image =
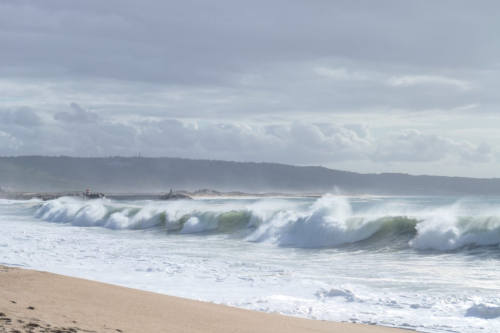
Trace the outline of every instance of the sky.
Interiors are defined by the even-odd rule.
[[[99,157],[118,156],[174,157],[312,165],[365,173],[398,172],[402,173],[476,177],[500,177],[500,1],[316,0],[235,1],[107,0],[70,1],[66,0],[0,0],[0,156],[39,155]]]

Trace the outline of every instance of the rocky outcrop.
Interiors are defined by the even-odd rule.
[[[201,189],[203,190],[198,190],[194,192],[193,191],[193,195],[200,196],[219,196],[222,194],[221,192],[209,189]]]
[[[190,196],[185,194],[179,193],[173,193],[171,189],[170,192],[170,193],[163,195],[158,198],[158,200],[192,200],[194,199]]]
[[[83,193],[81,196],[82,198],[87,199],[104,199],[105,197],[106,196],[102,193]]]

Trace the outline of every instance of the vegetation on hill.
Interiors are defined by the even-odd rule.
[[[271,163],[252,163],[172,158],[114,157],[100,158],[47,157],[39,156],[23,156],[19,157],[0,157],[0,185],[26,191],[72,191],[90,188],[94,191],[109,192],[163,192],[171,189],[178,190],[182,189],[192,191],[205,188],[221,191],[273,192],[334,192],[339,191],[352,194],[411,195],[500,195],[500,179],[480,179],[457,177],[423,176],[413,176],[405,174],[363,174],[329,169],[321,167],[301,167]]]

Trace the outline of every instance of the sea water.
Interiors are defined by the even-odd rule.
[[[413,329],[424,332],[500,332],[500,198],[414,197],[343,197],[327,195],[321,198],[203,199],[191,201],[139,201],[85,200],[68,197],[46,202],[0,200],[0,264],[47,271],[171,295],[254,310],[313,319],[374,324]]]

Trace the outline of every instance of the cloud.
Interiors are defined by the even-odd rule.
[[[15,154],[22,144],[15,138],[9,133],[0,130],[0,151],[8,151],[12,153],[13,154]]]
[[[498,64],[500,46],[495,29],[500,1],[486,0],[482,7],[466,0],[416,1],[404,5],[396,1],[380,0],[375,7],[372,0],[348,1],[317,0],[314,5],[298,1],[270,1],[234,2],[215,0],[200,5],[199,1],[122,0],[118,7],[114,2],[53,0],[49,1],[20,0],[0,3],[0,92],[0,128],[5,134],[2,152],[17,154],[47,153],[91,156],[97,154],[147,155],[285,162],[303,164],[354,161],[403,163],[402,172],[410,166],[452,159],[453,163],[444,168],[452,173],[458,164],[489,161],[500,140],[486,135],[472,137],[459,131],[470,127],[494,130],[500,105],[500,68]],[[481,170],[470,167],[471,175],[481,175]],[[419,134],[400,133],[405,129],[416,130]],[[18,111],[28,105],[31,111]]]
[[[319,75],[328,78],[341,81],[365,81],[374,80],[378,75],[375,73],[368,73],[350,70],[345,68],[335,68],[319,67],[314,70]]]
[[[474,87],[471,82],[440,75],[404,75],[394,76],[381,72],[371,72],[356,70],[345,68],[335,68],[319,67],[314,70],[320,76],[338,81],[369,82],[383,84],[387,84],[393,87],[429,86],[434,87],[451,87],[463,90],[470,90]]]
[[[18,125],[23,126],[38,126],[42,124],[41,118],[30,108],[26,107],[22,107],[17,110],[13,113],[13,122]]]
[[[150,121],[141,123],[139,127],[140,134],[139,134],[138,139],[142,144],[159,149],[167,149],[171,148],[178,149],[187,149],[193,146],[197,142],[196,133],[197,127],[189,125],[177,120],[167,119],[166,120],[156,121]]]
[[[10,140],[15,139],[27,153],[50,154],[56,153],[61,154],[94,156],[122,154],[127,155],[141,153],[147,156],[167,156],[171,155],[195,158],[208,157],[237,160],[284,161],[295,163],[304,163],[304,156],[308,155],[308,162],[350,158],[356,154],[358,155],[371,146],[369,130],[365,125],[353,124],[344,126],[335,124],[313,124],[302,121],[297,121],[269,126],[253,126],[223,122],[189,122],[172,119],[116,122],[111,118],[99,117],[95,114],[85,110],[76,103],[72,103],[73,112],[57,112],[54,116],[55,122],[45,124],[41,123],[33,129],[23,130],[0,125],[0,129],[5,133],[4,137]],[[4,145],[4,153],[8,153],[8,147]]]
[[[327,154],[334,154],[339,152],[348,150],[353,151],[370,147],[370,142],[362,138],[354,131],[345,127],[334,124],[324,124],[319,126],[301,121],[294,121],[289,128],[291,138],[294,145],[301,146],[308,149],[316,151],[321,151]]]
[[[65,122],[70,123],[84,123],[82,124],[91,123],[96,123],[99,118],[97,114],[93,112],[84,109],[78,104],[73,102],[70,105],[72,112],[59,112],[54,115],[54,119]]]
[[[447,157],[452,156],[458,157],[460,160],[470,162],[484,162],[489,161],[492,157],[492,150],[490,146],[484,143],[477,145],[464,141],[458,142],[445,137],[427,133],[423,133],[417,130],[410,129],[390,133],[378,142],[375,151],[369,156],[373,161],[382,162],[429,162],[441,160]]]
[[[259,128],[255,129],[248,126],[219,123],[212,123],[201,126],[195,123],[184,123],[176,120],[166,119],[168,120],[145,122],[140,124],[140,132],[139,139],[142,144],[157,148],[161,151],[167,149],[181,150],[194,148],[198,150],[201,149],[210,152],[223,152],[245,154],[286,148],[280,138],[266,133],[263,129]]]
[[[391,132],[381,138],[374,137],[369,127],[362,124],[311,123],[301,120],[273,125],[251,126],[238,123],[182,121],[174,119],[117,121],[113,118],[99,117],[72,103],[73,113],[65,112],[67,118],[45,123],[40,121],[32,109],[22,108],[10,114],[12,123],[20,122],[26,126],[12,126],[6,123],[0,124],[0,154],[15,154],[22,150],[27,154],[58,154],[76,156],[136,155],[141,152],[144,156],[169,156],[234,160],[239,161],[261,161],[297,164],[312,164],[348,161],[363,161],[379,163],[427,163],[451,158],[464,163],[480,163],[490,161],[496,150],[486,143],[476,145],[466,141],[456,141],[446,137],[410,129]],[[92,117],[87,119],[81,115]]]
[[[28,107],[21,107],[14,111],[8,111],[0,112],[0,120],[5,124],[9,124],[26,127],[38,126],[42,125],[42,120],[35,111]]]
[[[430,85],[431,86],[448,86],[458,88],[462,90],[468,90],[472,89],[472,84],[466,81],[442,76],[432,75],[416,75],[414,76],[407,76],[393,77],[388,79],[388,83],[393,86],[397,87],[420,86]]]
[[[483,142],[477,146],[467,142],[463,142],[458,145],[459,146],[458,153],[462,160],[472,162],[489,162],[493,158],[494,152],[492,147],[488,144]]]
[[[286,147],[280,138],[266,133],[260,128],[255,129],[244,125],[237,125],[229,124],[215,123],[199,129],[200,146],[207,150],[214,151],[239,152],[243,154],[250,152],[253,153],[261,151],[275,151]]]
[[[0,73],[5,82],[0,82],[5,107],[13,107],[28,100],[30,106],[60,106],[75,100],[89,101],[95,109],[106,108],[117,116],[133,113],[147,113],[155,117],[215,119],[231,122],[241,118],[251,119],[256,114],[269,117],[286,115],[288,122],[299,112],[317,117],[314,121],[326,121],[332,113],[388,113],[392,110],[412,111],[426,109],[450,110],[454,107],[473,104],[498,105],[497,82],[488,86],[488,80],[495,80],[500,48],[493,29],[489,29],[498,19],[492,14],[499,5],[492,1],[480,9],[464,0],[451,7],[448,1],[436,3],[426,1],[412,4],[411,9],[386,0],[376,7],[368,0],[353,3],[348,1],[320,1],[313,7],[294,0],[270,4],[262,0],[238,3],[216,0],[202,8],[197,1],[188,0],[183,2],[148,0],[146,7],[131,0],[122,0],[119,6],[94,2],[41,1],[23,0],[1,4],[0,17],[2,24]],[[76,115],[60,114],[59,118],[74,122]],[[445,89],[441,94],[434,93],[437,86]],[[464,17],[471,24],[467,27],[463,25]],[[470,87],[486,87],[481,92]],[[394,87],[408,87],[395,92]],[[228,11],[239,14],[230,17]],[[168,99],[175,95],[179,100]]]

